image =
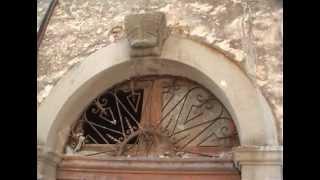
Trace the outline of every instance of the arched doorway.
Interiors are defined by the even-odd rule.
[[[70,73],[57,84],[50,95],[40,107],[38,111],[38,128],[39,172],[48,178],[55,179],[57,164],[59,164],[67,141],[68,141],[72,125],[76,122],[83,112],[93,100],[105,91],[115,85],[128,79],[133,75],[131,69],[135,67],[140,76],[149,75],[169,75],[187,78],[200,84],[219,99],[228,111],[234,122],[238,133],[241,147],[238,154],[232,157],[232,160],[237,162],[236,165],[240,165],[241,175],[249,179],[254,179],[271,176],[266,169],[270,168],[272,177],[279,178],[280,170],[280,159],[276,132],[272,114],[266,102],[263,97],[237,65],[233,64],[230,60],[216,50],[207,47],[193,41],[177,37],[170,37],[166,40],[160,57],[149,57],[141,58],[136,61],[131,60],[128,42],[124,40],[103,49],[94,54],[81,64],[73,69]],[[258,153],[257,156],[246,156],[249,153]],[[255,176],[249,174],[255,171]],[[262,167],[265,171],[259,171]],[[112,162],[115,166],[117,161]],[[253,160],[252,157],[258,158]]]

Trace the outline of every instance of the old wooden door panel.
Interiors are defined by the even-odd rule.
[[[231,160],[224,160],[202,159],[204,158],[196,159],[156,159],[140,158],[136,159],[116,158],[111,158],[105,159],[76,156],[72,157],[65,156],[58,167],[57,179],[60,180],[145,180],[201,180],[240,180],[239,172],[235,169]]]
[[[160,172],[153,173],[147,172],[149,173],[126,173],[122,172],[114,173],[99,173],[77,172],[70,172],[64,171],[66,172],[60,172],[58,176],[58,180],[240,180],[240,178],[238,174],[234,173],[230,173],[228,174],[224,173],[218,174],[219,173],[207,174],[180,174],[184,172],[175,174],[171,173],[158,173]]]

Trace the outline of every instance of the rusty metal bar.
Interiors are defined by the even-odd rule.
[[[50,0],[46,3],[44,3],[45,12],[42,17],[39,18],[39,21],[37,17],[37,48],[39,48],[41,41],[44,35],[50,18],[54,9],[54,8],[58,2],[58,0]],[[37,8],[43,8],[38,6],[40,6],[39,4],[45,0],[37,0]],[[38,14],[37,15],[38,17]]]

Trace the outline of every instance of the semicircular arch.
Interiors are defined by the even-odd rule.
[[[239,136],[241,145],[278,145],[275,121],[270,108],[262,95],[245,74],[238,66],[217,50],[213,49],[194,41],[186,39],[170,36],[165,43],[160,57],[146,57],[133,60],[129,56],[130,49],[127,40],[123,40],[102,49],[93,54],[80,64],[76,66],[71,70],[61,79],[38,109],[37,116],[38,120],[37,124],[38,142],[55,152],[61,153],[68,137],[72,123],[80,116],[82,112],[92,100],[107,89],[118,83],[128,79],[134,75],[160,75],[164,74],[185,77],[197,82],[209,90],[218,97],[227,108],[235,122]]]

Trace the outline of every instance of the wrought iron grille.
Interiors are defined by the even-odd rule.
[[[211,156],[213,151],[220,149],[227,149],[239,144],[237,132],[231,117],[224,105],[210,92],[198,84],[187,79],[169,76],[147,76],[145,77],[135,78],[117,85],[107,91],[93,101],[83,113],[81,117],[74,126],[71,134],[68,146],[72,148],[73,152],[83,152],[91,148],[96,152],[88,155],[106,154],[113,156],[128,155],[147,156],[155,155],[178,156],[182,153],[186,153],[205,156]]]

